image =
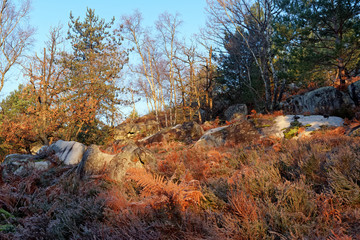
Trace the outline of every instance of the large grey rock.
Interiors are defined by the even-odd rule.
[[[308,116],[300,115],[296,115],[296,120],[304,126],[309,126],[298,136],[302,137],[306,136],[310,136],[312,132],[320,129],[324,126],[329,126],[338,127],[343,126],[344,121],[342,118],[334,116],[325,117],[321,115],[312,115]],[[274,119],[274,123],[272,127],[267,130],[266,134],[267,136],[284,137],[284,130],[290,127],[292,122],[295,120],[295,115],[286,115],[282,116],[278,116]]]
[[[131,122],[131,121],[123,123],[114,130],[114,140],[120,142],[127,144],[130,142],[129,140],[138,138],[142,136],[150,135],[156,132],[157,132],[158,127],[158,123],[156,121],[152,120],[147,120],[149,121],[136,123],[137,122]]]
[[[207,131],[205,133],[196,143],[195,145],[198,146],[207,146],[216,147],[221,146],[225,144],[226,138],[225,133],[226,135],[226,129],[230,126],[224,126],[222,127],[214,128]]]
[[[81,160],[86,149],[85,145],[74,141],[67,141],[59,140],[55,143],[49,146],[49,148],[54,151],[56,155],[59,159],[62,162],[67,165],[78,164]]]
[[[299,114],[305,113],[316,114],[325,114],[330,115],[335,111],[343,108],[350,107],[354,107],[355,105],[354,101],[350,97],[349,95],[336,89],[333,87],[324,87],[306,93],[301,95],[297,95],[287,99],[286,101],[281,104],[283,109],[288,112]]]
[[[254,127],[252,123],[244,119],[242,119],[230,125],[212,129],[207,131],[196,143],[195,146],[219,147],[227,143],[236,144],[250,144],[255,141],[259,139],[261,135],[258,130]]]
[[[164,129],[152,135],[138,141],[139,144],[145,145],[157,142],[179,141],[187,143],[192,143],[193,141],[197,141],[204,133],[203,129],[202,128],[198,123],[194,122],[186,122],[182,124],[179,124],[171,128]]]
[[[232,119],[247,115],[248,114],[248,110],[246,104],[235,104],[226,109],[225,113],[224,111],[224,116],[225,116],[227,121],[231,121]]]
[[[360,81],[358,81],[353,83],[348,86],[348,91],[351,98],[357,106],[358,104],[359,106],[360,100]]]
[[[126,174],[127,170],[130,168],[143,168],[145,164],[156,161],[151,151],[147,149],[131,144],[123,147],[121,152],[114,155],[104,153],[100,151],[99,146],[95,145],[89,146],[84,155],[78,168],[78,172],[82,177],[85,173],[90,174],[97,174],[106,173],[113,180],[121,182]]]
[[[40,170],[40,171],[49,169],[51,164],[49,161],[42,161],[37,160],[37,156],[33,155],[25,154],[11,154],[6,156],[4,160],[1,164],[2,172],[2,177],[3,179],[7,179],[10,175],[24,176],[31,173],[31,171],[36,170]]]
[[[35,158],[35,155],[29,154],[10,154],[8,155],[7,155],[1,165],[6,164],[13,162],[26,162]]]
[[[99,146],[95,145],[90,145],[85,152],[78,166],[78,172],[81,174],[85,173],[84,172],[92,174],[101,172],[103,170],[107,167],[108,167],[109,163],[111,160],[115,155],[105,153],[100,151]]]
[[[49,161],[40,161],[38,162],[30,161],[28,162],[23,164],[13,172],[16,175],[20,176],[24,176],[31,172],[33,170],[37,170],[42,171],[46,170],[50,168],[51,164]]]

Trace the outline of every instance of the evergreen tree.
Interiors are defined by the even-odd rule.
[[[300,76],[308,79],[310,76],[324,79],[331,75],[341,84],[345,84],[345,79],[351,75],[357,72],[360,53],[360,23],[359,19],[360,9],[360,1],[324,0],[311,1],[309,0],[295,0],[297,1],[281,0],[278,5],[286,12],[281,19],[289,28],[292,34],[286,34],[284,28],[282,38],[286,39],[291,47],[291,58]]]
[[[261,96],[263,95],[264,91],[261,79],[257,71],[254,60],[245,43],[239,33],[235,32],[234,34],[228,34],[224,39],[224,48],[226,52],[220,54],[219,60],[219,76],[217,80],[218,85],[217,89],[218,93],[218,98],[226,99],[231,102],[228,104],[245,103],[256,108],[260,107],[263,100]]]
[[[70,18],[68,36],[73,50],[73,54],[67,54],[64,63],[68,70],[68,82],[69,96],[68,100],[70,117],[73,121],[69,130],[70,134],[68,138],[76,137],[86,125],[94,124],[100,120],[105,121],[113,126],[117,116],[117,106],[125,102],[119,98],[119,94],[125,90],[119,86],[119,80],[123,66],[128,60],[128,52],[121,49],[121,44],[123,39],[119,30],[112,32],[112,27],[114,23],[114,17],[109,23],[95,15],[95,11],[91,9],[87,9],[86,16],[82,22],[79,17],[75,19],[71,13]]]

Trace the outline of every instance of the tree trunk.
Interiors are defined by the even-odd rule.
[[[273,99],[271,107],[271,111],[272,111],[276,108],[277,104],[278,97],[277,99],[277,97],[279,93],[279,82],[278,78],[277,71],[276,71],[271,58],[270,57],[269,62],[272,73],[274,85],[273,94]]]
[[[346,80],[348,77],[348,76],[343,59],[344,58],[339,57],[337,61],[338,61],[338,77],[337,81],[338,80],[340,85],[340,89],[343,89],[345,86]]]
[[[280,103],[282,99],[284,91],[285,91],[286,80],[283,80],[281,84],[281,85],[278,97],[278,103]]]

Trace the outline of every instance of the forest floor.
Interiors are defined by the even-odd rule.
[[[23,177],[14,177],[0,183],[0,239],[7,239],[262,239],[360,239],[360,138],[347,136],[344,126],[318,129],[310,136],[298,139],[274,138],[263,139],[255,144],[228,144],[217,148],[196,147],[179,142],[157,143],[147,147],[154,152],[157,160],[145,170],[135,169],[131,170],[123,182],[115,182],[107,176],[105,170],[103,174],[88,176],[80,180],[76,172],[76,166],[59,165],[44,171],[34,171]]]

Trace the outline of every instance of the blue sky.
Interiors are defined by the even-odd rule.
[[[183,23],[181,31],[187,35],[190,35],[197,32],[205,23],[205,12],[206,0],[33,0],[33,5],[30,22],[33,26],[37,28],[37,34],[35,37],[37,40],[36,46],[40,45],[45,41],[49,31],[50,26],[55,26],[61,23],[66,29],[69,18],[70,11],[72,11],[74,16],[84,16],[87,7],[94,9],[96,14],[102,18],[104,18],[109,21],[114,16],[116,20],[120,20],[121,16],[125,14],[130,14],[137,8],[143,15],[145,24],[151,26],[157,19],[160,14],[166,11],[172,14],[180,13]]]
[[[75,17],[80,16],[84,16],[87,7],[94,9],[96,14],[100,17],[108,21],[114,16],[116,21],[120,21],[122,15],[127,15],[132,13],[137,9],[143,14],[144,20],[144,25],[148,26],[152,26],[160,14],[166,11],[172,14],[179,13],[183,22],[180,32],[189,37],[193,34],[197,33],[201,27],[205,26],[205,12],[206,0],[32,0],[32,8],[29,20],[30,25],[36,28],[35,40],[34,45],[31,50],[35,52],[40,52],[49,34],[49,30],[51,26],[55,26],[62,24],[66,33],[69,19],[70,10]],[[9,81],[5,83],[4,88],[0,94],[0,98],[17,88],[18,84],[22,82],[22,74],[15,70],[11,75]]]

